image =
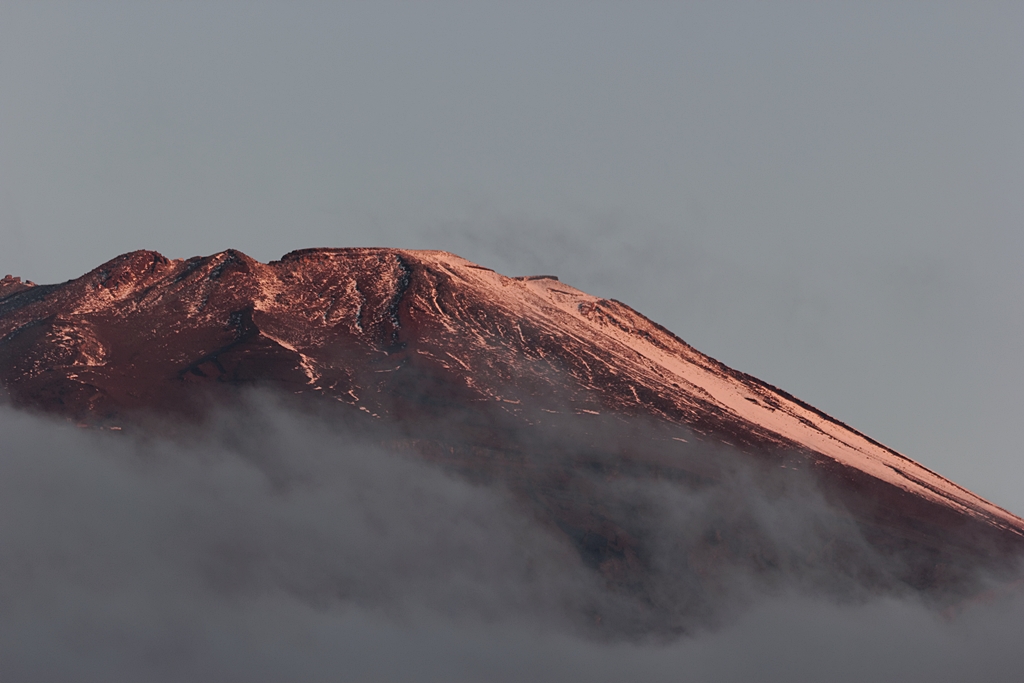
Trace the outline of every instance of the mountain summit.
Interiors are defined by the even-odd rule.
[[[717,362],[622,303],[590,296],[550,276],[507,277],[447,252],[358,248],[299,250],[265,265],[235,250],[176,261],[146,250],[122,255],[75,280],[56,285],[33,285],[8,277],[0,282],[0,380],[15,404],[98,426],[141,424],[154,415],[201,419],[212,403],[230,399],[243,387],[264,387],[316,405],[416,453],[482,479],[502,481],[565,533],[589,562],[612,581],[644,572],[649,554],[643,532],[599,497],[593,482],[645,477],[676,482],[693,490],[721,481],[736,463],[750,464],[764,481],[811,480],[835,513],[854,522],[860,536],[881,556],[901,556],[900,582],[923,588],[957,583],[976,566],[1008,566],[1024,546],[1024,521],[778,389]],[[722,557],[745,557],[754,552],[742,542],[722,541],[723,523],[713,529]]]

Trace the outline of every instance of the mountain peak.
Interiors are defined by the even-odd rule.
[[[94,423],[140,419],[147,414],[195,416],[206,396],[228,397],[230,389],[257,385],[324,403],[348,415],[418,435],[413,440],[430,453],[520,452],[525,441],[547,439],[568,424],[585,434],[622,433],[644,428],[646,436],[622,444],[624,463],[699,481],[716,467],[703,455],[707,447],[729,450],[762,465],[811,473],[886,543],[920,543],[921,528],[943,529],[944,538],[930,546],[941,555],[950,534],[971,547],[1021,548],[1024,543],[1024,521],[782,391],[712,359],[621,302],[592,296],[547,275],[508,277],[445,251],[373,248],[295,250],[263,264],[232,248],[206,257],[170,260],[151,250],[120,255],[74,281],[35,288],[9,277],[0,282],[0,379],[16,403]],[[500,465],[465,454],[459,465],[493,471]]]

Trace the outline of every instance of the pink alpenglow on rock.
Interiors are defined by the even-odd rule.
[[[14,404],[113,429],[145,429],[174,417],[184,424],[204,421],[214,406],[238,401],[243,388],[266,388],[374,438],[483,482],[499,482],[568,540],[595,571],[616,585],[642,592],[652,568],[652,535],[620,491],[638,478],[666,482],[686,491],[707,491],[741,477],[771,499],[792,487],[808,486],[836,520],[855,525],[859,541],[880,559],[899,557],[895,578],[869,567],[857,574],[873,585],[963,593],[978,569],[1009,571],[1024,546],[1024,521],[780,390],[706,356],[624,304],[588,295],[550,276],[507,277],[447,252],[355,248],[299,250],[264,265],[235,250],[177,261],[146,250],[122,255],[77,279],[58,285],[33,285],[9,276],[0,281],[0,379]],[[841,568],[853,551],[826,533],[821,547],[782,555],[759,530],[730,515],[745,504],[725,503],[681,561],[708,591],[720,566],[749,565],[764,571],[816,565]]]

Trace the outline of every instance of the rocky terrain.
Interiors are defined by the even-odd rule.
[[[0,280],[0,380],[14,406],[64,417],[87,428],[167,431],[213,419],[218,406],[236,404],[248,389],[269,391],[343,429],[438,464],[471,480],[508,487],[527,510],[563,537],[608,584],[665,609],[668,622],[712,599],[723,575],[736,569],[767,577],[829,584],[837,592],[912,590],[956,599],[977,589],[979,572],[1008,575],[1024,547],[1024,521],[777,388],[722,365],[620,302],[593,297],[549,276],[507,277],[446,252],[386,249],[307,249],[264,265],[234,250],[176,261],[148,251],[128,252],[63,285],[37,285],[10,277]],[[639,481],[711,502],[683,528],[674,529],[650,495],[633,495]],[[760,517],[754,501],[782,501],[797,518],[799,544],[778,538],[778,524]],[[660,595],[657,574],[689,576],[685,597]]]

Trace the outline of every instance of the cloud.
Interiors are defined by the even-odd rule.
[[[716,626],[684,637],[593,628],[593,615],[650,626],[651,611],[602,579],[564,538],[523,509],[512,494],[497,485],[479,485],[258,398],[206,430],[176,439],[92,430],[0,408],[0,432],[5,436],[0,478],[0,679],[15,681],[323,681],[920,680],[1012,680],[1022,661],[1015,642],[1023,612],[1019,601],[973,605],[951,622],[912,600],[835,600],[835,594],[775,583],[766,597],[754,583],[730,591],[745,594]],[[611,507],[629,503],[653,537],[651,590],[645,592],[668,605],[684,605],[688,587],[678,569],[687,534],[702,533],[702,520],[719,508],[714,493],[693,497],[668,483],[610,482],[602,493]],[[814,543],[813,527],[824,523],[765,497],[752,507],[778,543]]]

